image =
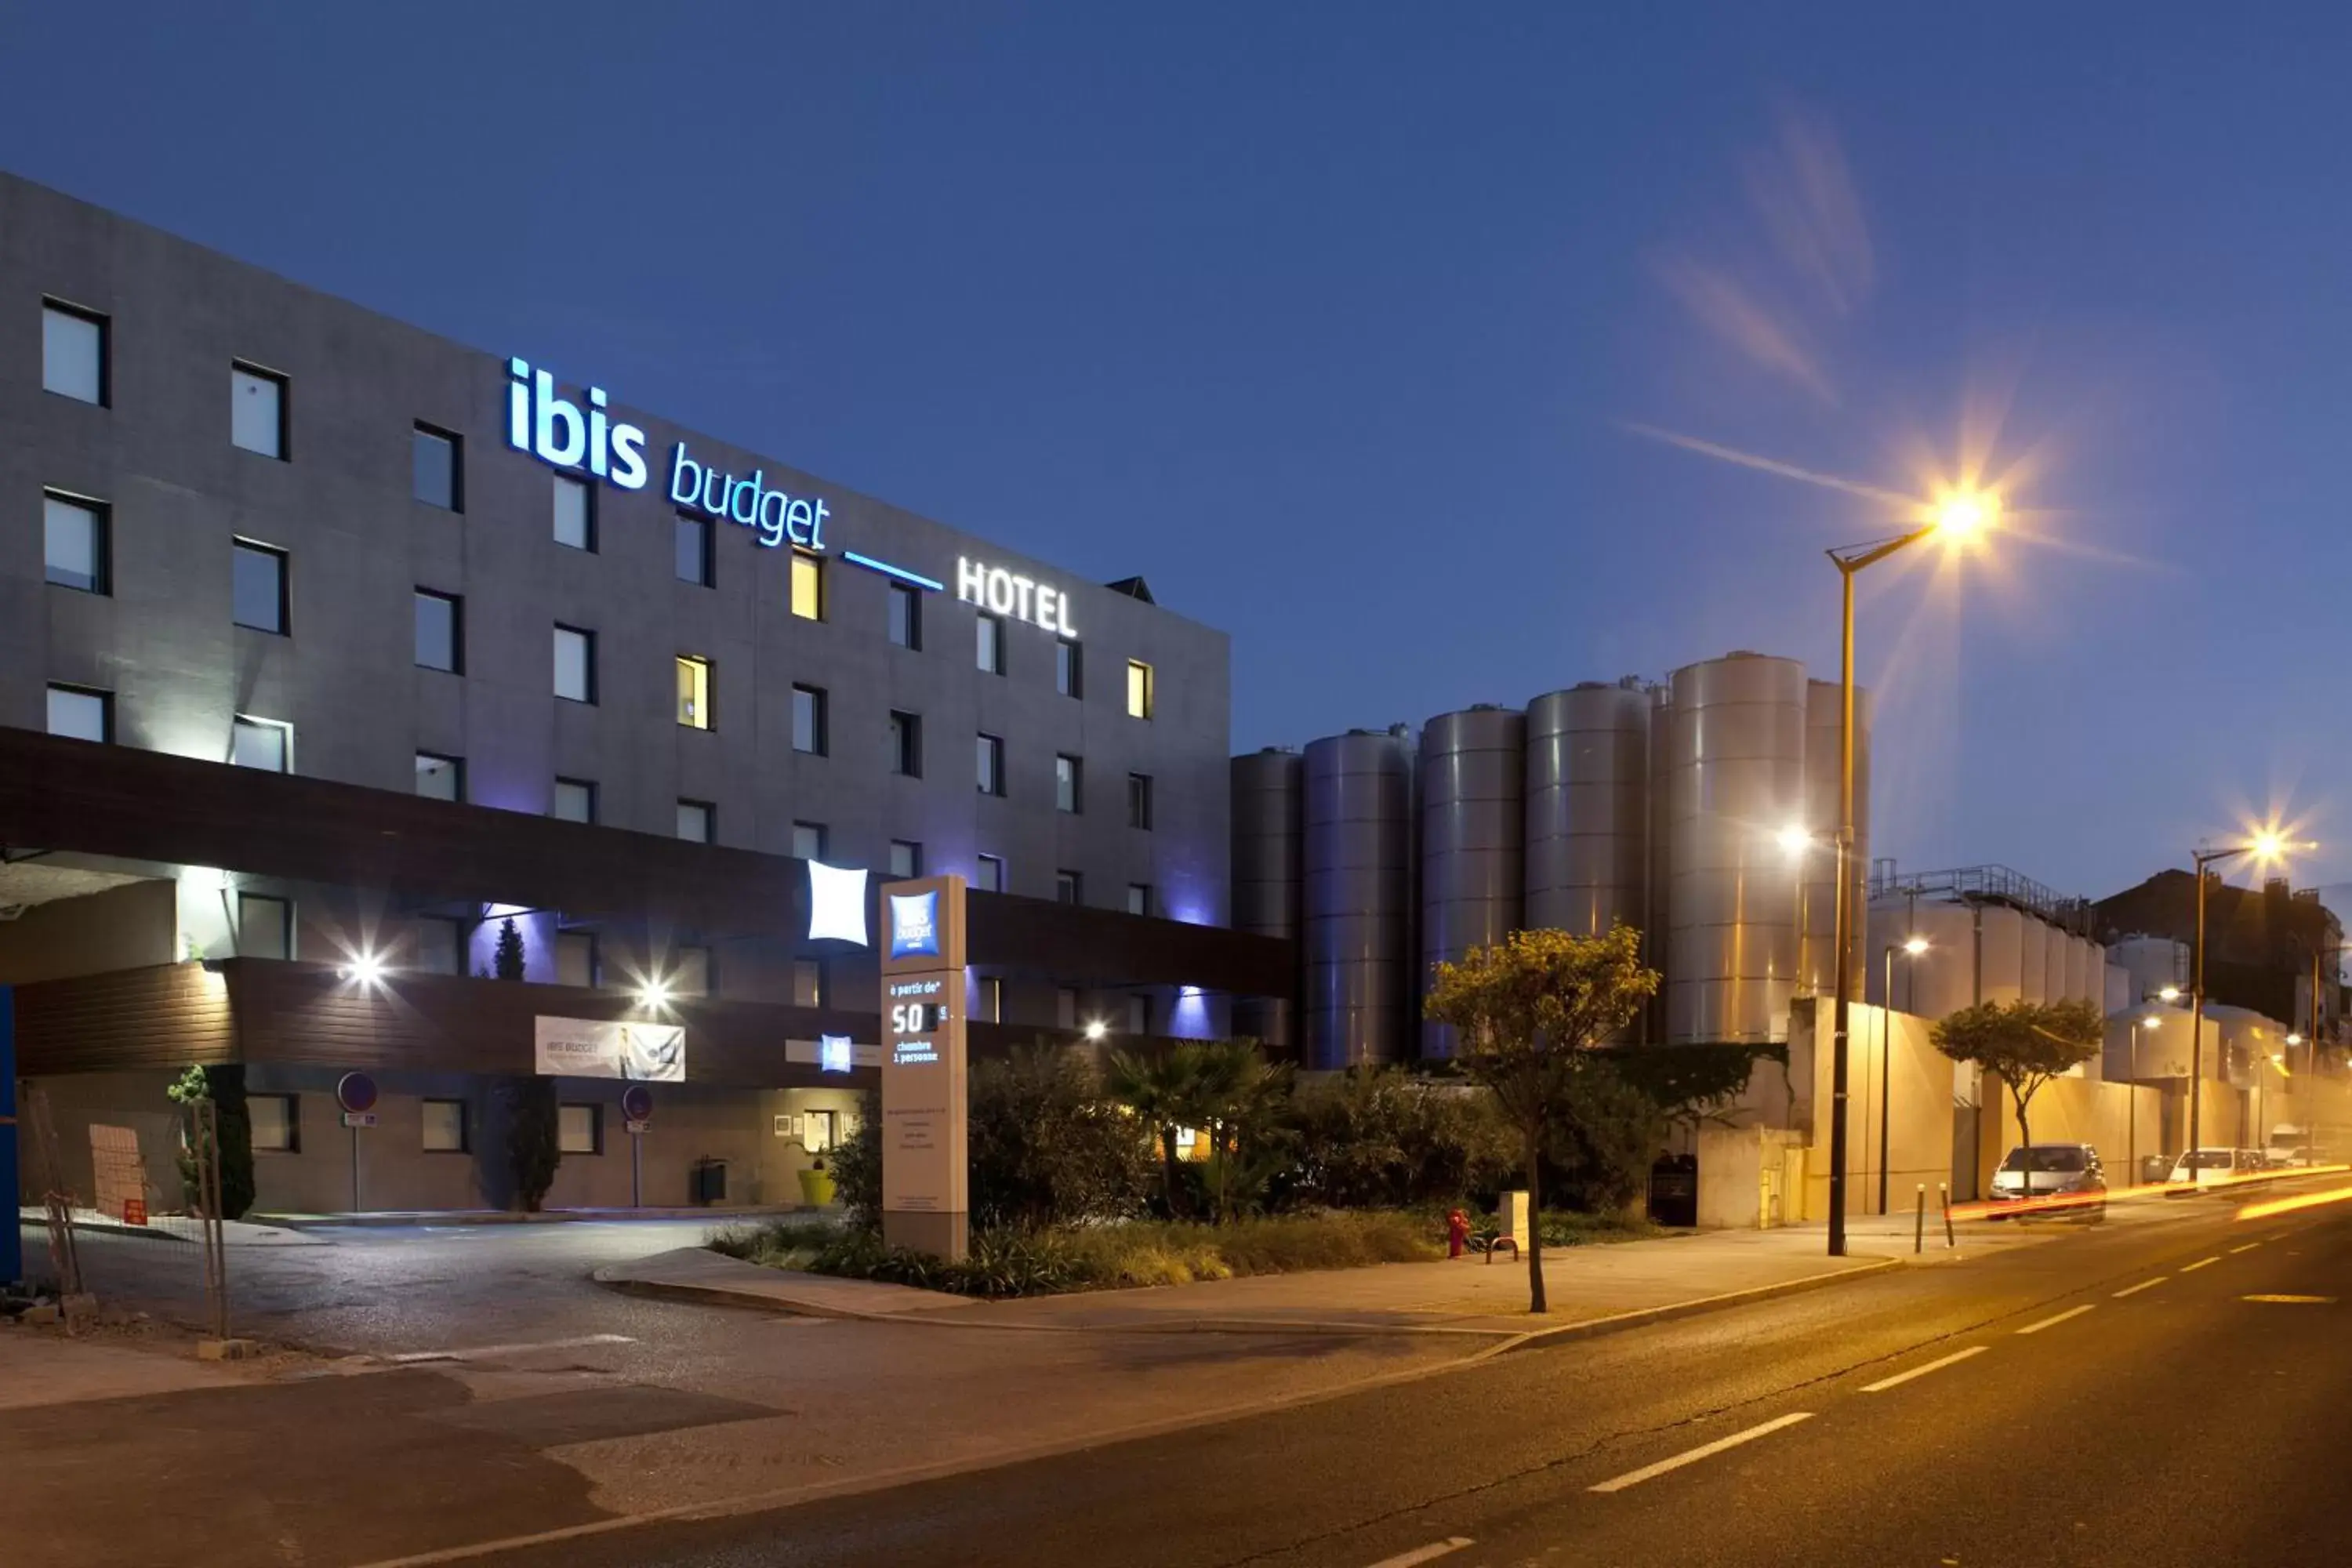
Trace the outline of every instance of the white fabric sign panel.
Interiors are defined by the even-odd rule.
[[[535,1017],[535,1070],[541,1075],[604,1078],[646,1082],[682,1082],[687,1079],[683,1026],[622,1020],[584,1020],[543,1016]]]

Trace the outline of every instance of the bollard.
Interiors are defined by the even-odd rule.
[[[1924,1240],[1925,1184],[1918,1184],[1916,1187],[1916,1205],[1915,1218],[1915,1255],[1923,1251]]]
[[[1956,1247],[1948,1184],[1939,1183],[1939,1200],[1941,1204],[1948,1249]]]

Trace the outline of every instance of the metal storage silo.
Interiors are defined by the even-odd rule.
[[[1303,770],[1302,941],[1304,973],[1303,1061],[1309,1069],[1321,1070],[1401,1059],[1410,1040],[1412,890],[1412,763],[1409,739],[1360,730],[1312,742],[1306,749]]]
[[[1526,718],[1517,710],[1483,705],[1431,719],[1422,731],[1419,758],[1421,900],[1421,974],[1424,986],[1435,963],[1458,959],[1473,947],[1497,942],[1522,925],[1525,857]],[[1452,1029],[1424,1020],[1421,1037],[1423,1056],[1438,1060],[1453,1055]]]
[[[1807,687],[1802,667],[1793,660],[1738,652],[1674,672],[1665,773],[1655,782],[1665,795],[1671,874],[1667,918],[1666,1041],[1761,1043],[1784,1037],[1797,958],[1796,905],[1800,869],[1781,840],[1782,830],[1803,822]]]
[[[2090,988],[2090,977],[2092,971],[2091,945],[2086,939],[2070,932],[2066,937],[2065,981],[2064,998],[2071,1001],[2088,1001],[2093,999]]]
[[[2049,1000],[2047,963],[2050,950],[2049,929],[2037,916],[2021,914],[2018,974],[2019,999],[2039,1005]]]
[[[2060,925],[2045,924],[2045,958],[2044,1001],[2053,1003],[2063,1001],[2067,997],[2068,965],[2073,939]]]
[[[1799,888],[1800,955],[1795,992],[1827,996],[1834,991],[1836,855],[1835,847],[1839,812],[1841,687],[1833,681],[1808,680],[1806,693],[1805,798],[1803,823],[1812,840],[1802,859],[1803,877]],[[1853,828],[1848,868],[1850,925],[1848,995],[1857,1000],[1864,994],[1863,971],[1873,959],[1862,914],[1867,901],[1871,710],[1868,691],[1855,691]]]
[[[1979,941],[1976,1001],[2005,1003],[2018,1001],[2022,994],[2023,956],[2027,950],[2040,951],[2038,942],[2027,941],[2030,918],[2011,907],[1983,902],[1977,906]]]
[[[1256,753],[1234,757],[1230,763],[1232,924],[1239,931],[1298,940],[1303,900],[1303,758],[1292,749],[1269,747]],[[1293,998],[1236,998],[1234,1008],[1235,1033],[1254,1037],[1272,1047],[1288,1047],[1297,1042]]]
[[[1643,950],[1644,963],[1664,973],[1668,965],[1672,865],[1668,780],[1672,748],[1672,689],[1670,680],[1651,689],[1648,754],[1648,879]],[[1667,986],[1663,983],[1644,1011],[1640,1037],[1643,1044],[1666,1038]]]
[[[1590,682],[1533,699],[1527,710],[1525,926],[1600,935],[1619,921],[1641,929],[1649,916],[1643,901],[1648,880],[1648,792],[1651,695],[1635,679],[1614,684]]]

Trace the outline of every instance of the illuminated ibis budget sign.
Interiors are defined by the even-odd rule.
[[[1063,591],[1005,569],[959,556],[956,575],[958,598],[996,614],[1025,621],[1042,629],[1075,640],[1080,636],[1071,622],[1068,599]]]
[[[938,876],[887,884],[882,890],[890,934],[881,963],[882,1217],[886,1242],[951,1259],[965,1257],[969,1237],[964,919],[966,883],[960,876]]]

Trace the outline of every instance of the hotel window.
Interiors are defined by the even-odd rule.
[[[826,1005],[826,975],[824,962],[820,958],[802,957],[794,959],[793,969],[793,1002],[794,1005],[814,1008]]]
[[[1003,743],[1001,738],[982,733],[977,736],[976,755],[976,779],[979,794],[1002,797],[1006,793],[1003,768]]]
[[[464,975],[465,923],[457,920],[441,917],[419,918],[415,928],[415,968],[419,973],[440,975]]]
[[[825,690],[796,684],[793,689],[793,748],[796,752],[823,756],[827,751],[827,701]]]
[[[1139,994],[1131,994],[1126,1000],[1127,1029],[1130,1035],[1144,1036],[1150,1034],[1151,1022],[1150,998]]]
[[[420,752],[415,754],[415,793],[422,797],[451,802],[464,800],[464,766],[462,759]]]
[[[1149,830],[1153,826],[1153,792],[1151,776],[1140,773],[1130,773],[1128,778],[1128,819],[1129,827]]]
[[[47,733],[104,743],[112,740],[112,696],[108,692],[52,684],[47,690]]]
[[[1083,903],[1083,884],[1082,874],[1076,870],[1060,869],[1055,873],[1055,897],[1057,902],[1069,905],[1077,905]]]
[[[1076,1029],[1078,1026],[1077,1015],[1079,999],[1079,993],[1074,988],[1056,988],[1056,1026],[1065,1029]]]
[[[678,512],[674,520],[674,570],[678,581],[710,587],[714,583],[712,531],[708,519]]]
[[[250,1148],[258,1152],[299,1152],[299,1097],[289,1094],[252,1094],[246,1097],[250,1132]]]
[[[1001,857],[982,854],[977,857],[973,886],[979,890],[1002,894],[1005,889],[1004,862]]]
[[[913,841],[894,840],[889,843],[887,863],[889,876],[897,879],[909,879],[921,876],[921,845]]]
[[[919,649],[921,646],[920,592],[908,584],[887,584],[888,604],[888,635],[891,644],[910,649]]]
[[[715,806],[709,803],[679,798],[677,804],[677,837],[681,840],[707,844],[714,842]]]
[[[895,774],[919,778],[921,774],[920,719],[919,715],[893,710],[888,716],[890,768]]]
[[[1074,699],[1082,697],[1082,651],[1079,644],[1067,639],[1061,639],[1056,642],[1055,665],[1056,689],[1058,694]]]
[[[583,988],[593,988],[599,984],[600,976],[598,944],[595,933],[583,931],[562,931],[556,934],[554,944],[555,984]]]
[[[591,631],[558,625],[553,627],[554,695],[560,699],[592,704],[596,700],[594,634]]]
[[[1128,664],[1127,710],[1130,717],[1149,721],[1153,717],[1155,702],[1154,672],[1150,664],[1138,660],[1129,660]]]
[[[1055,802],[1057,811],[1067,814],[1079,814],[1082,810],[1082,761],[1078,758],[1065,754],[1055,756]]]
[[[455,673],[462,671],[462,602],[459,597],[419,588],[415,591],[415,663],[421,668]]]
[[[285,377],[242,363],[232,365],[232,441],[236,447],[258,455],[282,460],[288,457],[288,384]]]
[[[562,473],[552,475],[552,537],[558,544],[592,552],[596,549],[593,490],[586,481]]]
[[[839,1112],[833,1110],[806,1110],[801,1114],[803,1146],[809,1154],[818,1154],[832,1150],[838,1139]]]
[[[827,848],[827,832],[824,824],[795,821],[792,828],[792,857],[804,860],[824,860]]]
[[[426,1099],[422,1101],[422,1151],[428,1152],[451,1152],[463,1153],[467,1152],[467,1124],[466,1102],[460,1100]]]
[[[551,815],[557,819],[583,824],[593,824],[597,818],[597,786],[592,782],[558,777],[554,782]]]
[[[110,510],[100,503],[48,492],[44,497],[46,578],[50,584],[100,595],[110,593]]]
[[[295,956],[291,903],[284,899],[241,892],[236,900],[237,929],[235,934],[236,952],[241,957],[288,960]]]
[[[992,1023],[1003,1023],[1003,980],[996,976],[981,976],[978,981],[973,1016],[982,1021]]]
[[[278,635],[289,634],[288,557],[284,552],[257,542],[240,539],[233,542],[233,619],[237,626]]]
[[[559,1153],[597,1155],[603,1152],[603,1105],[578,1103],[559,1105]]]
[[[1151,912],[1151,889],[1149,883],[1129,883],[1127,888],[1127,910],[1129,914],[1149,916]]]
[[[43,390],[103,407],[110,400],[107,318],[51,300],[43,301]]]
[[[982,612],[976,616],[976,668],[983,672],[1000,675],[1005,674],[1004,626],[1001,617]]]
[[[455,434],[418,422],[413,429],[412,478],[414,498],[418,501],[453,512],[462,512],[461,438]]]
[[[713,729],[711,700],[711,666],[708,659],[695,656],[679,656],[677,659],[677,721],[680,726],[706,730]]]
[[[820,621],[824,618],[823,563],[821,558],[808,552],[794,548],[790,556],[790,607],[792,616],[801,618]]]
[[[230,762],[235,765],[278,773],[291,772],[292,726],[266,719],[239,715],[234,721]]]
[[[682,996],[706,996],[713,993],[711,954],[708,947],[688,945],[675,949],[668,984],[671,994]]]

